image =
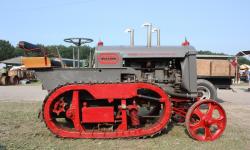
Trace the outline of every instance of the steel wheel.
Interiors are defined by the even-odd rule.
[[[212,141],[220,137],[225,129],[226,125],[226,114],[224,110],[221,105],[216,102],[212,100],[200,100],[195,103],[190,107],[186,116],[185,123],[188,132],[191,137],[199,141]]]

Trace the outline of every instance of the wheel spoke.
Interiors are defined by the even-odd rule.
[[[210,128],[209,127],[205,127],[205,140],[210,140],[212,138],[212,134]]]
[[[219,127],[217,128],[224,128],[224,124],[223,124],[225,120],[225,118],[226,117],[222,116],[221,117],[217,119],[213,118],[211,121],[211,124],[215,124]]]
[[[208,107],[207,116],[210,118],[212,118],[213,112],[215,110],[215,106],[211,103],[208,103]]]
[[[193,112],[193,114],[197,115],[200,119],[200,121],[203,115],[204,117],[204,115],[200,110],[198,106]]]
[[[194,124],[190,124],[190,128],[194,133],[197,129],[201,128],[205,127],[204,126],[203,120],[202,122],[200,119],[200,121]]]

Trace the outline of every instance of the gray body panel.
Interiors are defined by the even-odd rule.
[[[195,93],[197,93],[197,81],[196,60],[196,52],[190,51],[187,55],[185,59],[181,62],[182,72],[182,86],[189,91],[190,94]]]
[[[193,94],[197,94],[197,89],[196,58],[196,53],[195,49],[191,46],[171,46],[153,47],[149,48],[145,47],[134,47],[112,46],[106,46],[104,47],[98,47],[95,52],[93,68],[70,68],[64,69],[60,68],[48,70],[40,70],[36,71],[37,76],[43,83],[43,87],[48,90],[52,90],[58,86],[70,82],[117,82],[138,81],[142,81],[160,83],[168,84],[168,81],[165,81],[166,77],[170,80],[176,80],[172,77],[165,74],[166,71],[176,70],[178,68],[169,67],[169,64],[165,64],[166,66],[155,68],[149,72],[141,70],[143,61],[147,60],[158,61],[158,63],[165,62],[174,61],[178,62],[180,66],[178,69],[180,70],[181,80],[176,81],[176,83],[180,82],[184,93]],[[139,61],[136,63],[141,63],[139,69],[135,67],[125,65],[127,61],[133,62],[134,61]],[[127,80],[122,79],[123,75],[127,76],[134,75],[134,79],[132,78]],[[146,79],[144,75],[149,76],[154,78]]]
[[[102,68],[112,68],[123,67],[123,63],[124,59],[137,58],[184,58],[189,51],[195,51],[194,47],[190,46],[169,46],[153,47],[147,48],[149,47],[139,46],[134,47],[122,46],[104,46],[103,47],[99,47],[95,50],[95,54],[94,58],[95,60],[95,67]],[[110,65],[104,64],[101,63],[99,58],[100,54],[113,54],[111,53],[118,55],[119,59],[119,61],[115,64]]]
[[[101,68],[81,68],[83,69],[75,68],[69,68],[65,69],[61,68],[53,68],[55,69],[47,70],[40,70],[36,71],[37,78],[41,80],[43,84],[43,88],[47,90],[51,90],[55,88],[59,85],[62,85],[66,83],[79,82],[86,82],[84,83],[93,82],[91,83],[98,82],[120,82],[121,80],[121,74],[135,74],[134,69],[130,68],[113,68],[109,69]]]
[[[187,52],[191,51],[195,51],[194,47],[190,46],[169,46],[153,47],[147,48],[149,47],[141,46],[132,47],[124,46],[104,46],[102,47],[98,47],[95,52],[98,56],[99,53],[110,53],[115,52],[120,54],[122,58],[164,58],[184,58]]]

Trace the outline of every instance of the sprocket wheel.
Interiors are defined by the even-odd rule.
[[[199,141],[212,141],[220,137],[224,131],[226,127],[226,114],[224,110],[220,104],[215,101],[211,100],[199,100],[190,107],[188,111],[186,116],[185,123],[188,132],[191,137]]]
[[[60,113],[65,112],[65,103],[62,97],[60,100],[55,103],[54,107],[53,112],[57,114],[57,117]]]

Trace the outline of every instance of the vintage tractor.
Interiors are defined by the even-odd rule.
[[[19,83],[19,79],[20,79],[18,75],[19,75],[21,71],[15,70],[11,70],[13,69],[9,66],[5,64],[1,63],[0,64],[0,85],[6,86],[7,85],[17,85]]]
[[[199,100],[197,93],[196,60],[196,50],[191,46],[186,45],[180,46],[151,46],[151,31],[152,26],[148,24],[148,42],[147,46],[134,46],[132,40],[130,46],[103,46],[103,42],[99,42],[93,54],[89,59],[89,64],[88,68],[60,68],[52,66],[49,58],[45,55],[39,58],[36,58],[39,63],[35,63],[28,58],[24,58],[23,63],[36,71],[37,77],[42,81],[43,87],[50,92],[43,102],[42,111],[43,118],[47,127],[54,135],[65,138],[140,138],[151,137],[162,132],[167,127],[170,122],[184,123],[190,136],[195,139],[201,141],[212,141],[221,136],[226,126],[226,114],[222,106],[215,101],[209,99]],[[72,38],[65,40],[78,46],[93,40],[84,38]],[[28,50],[22,41],[19,46]],[[131,32],[131,36],[133,41],[133,32]]]

